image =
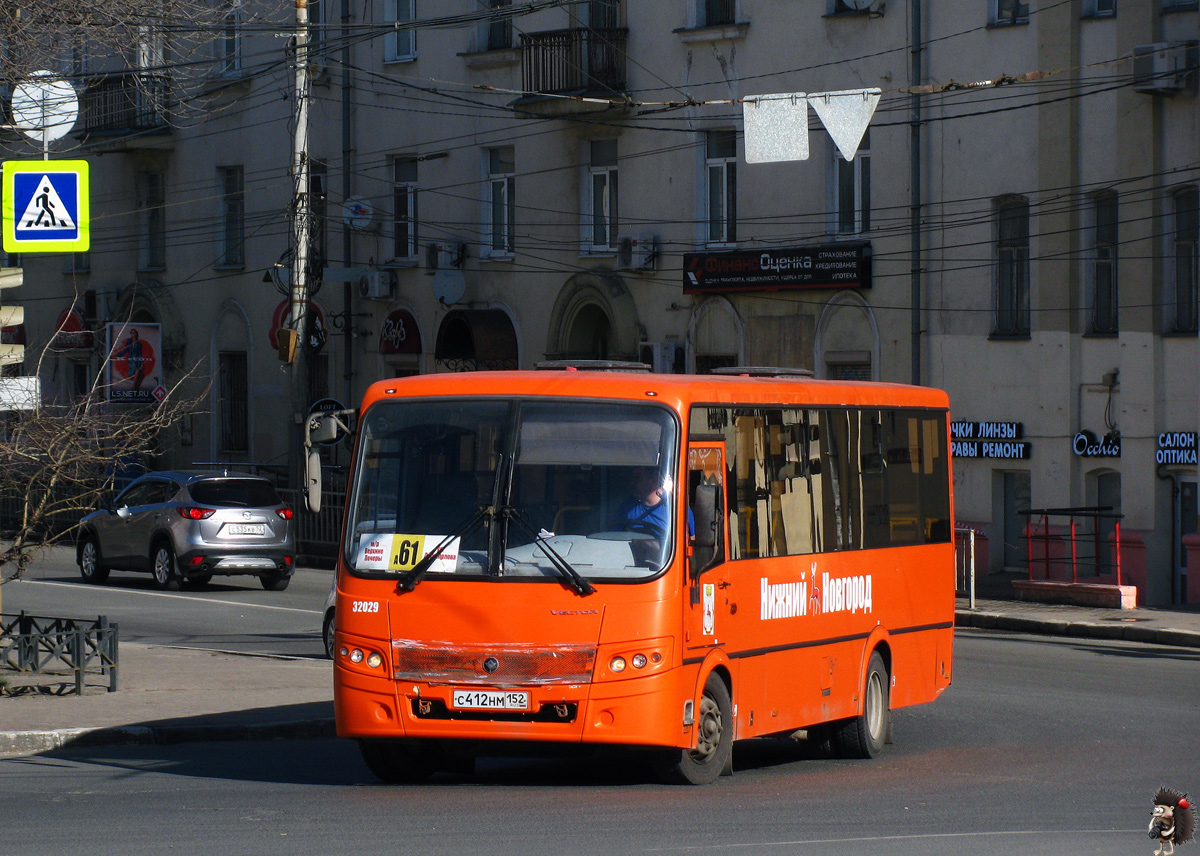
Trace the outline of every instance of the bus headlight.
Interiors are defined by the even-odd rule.
[[[673,640],[669,636],[625,642],[603,644],[598,652],[595,680],[625,680],[646,677],[671,669]]]

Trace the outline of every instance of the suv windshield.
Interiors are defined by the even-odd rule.
[[[562,579],[553,562],[559,556],[584,578],[644,578],[656,574],[669,559],[676,495],[673,480],[678,429],[670,411],[655,405],[535,400],[432,400],[387,401],[374,406],[362,420],[357,473],[346,529],[345,558],[351,570],[368,574],[398,574],[412,569],[434,546],[446,542],[438,557],[427,568],[428,575],[497,575]]]
[[[214,479],[195,482],[189,486],[189,492],[194,501],[201,504],[232,507],[269,507],[283,505],[282,500],[271,483],[255,479]]]

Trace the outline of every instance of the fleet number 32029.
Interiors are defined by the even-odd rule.
[[[352,613],[378,613],[380,608],[380,603],[377,601],[352,601]]]

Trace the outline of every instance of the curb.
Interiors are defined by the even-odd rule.
[[[1114,640],[1190,648],[1200,648],[1200,632],[1170,628],[1159,628],[1131,625],[1109,624],[1061,619],[1036,618],[975,610],[955,610],[955,627],[969,627],[1048,635]]]
[[[91,728],[70,728],[44,731],[0,732],[0,758],[18,757],[68,749],[131,745],[169,745],[190,742],[321,739],[336,736],[334,719],[321,719],[235,725],[137,725]]]

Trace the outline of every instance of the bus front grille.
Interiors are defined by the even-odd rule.
[[[565,645],[464,644],[447,642],[432,642],[398,639],[391,641],[395,680],[494,686],[500,687],[565,683],[590,683],[596,656],[595,646]]]

